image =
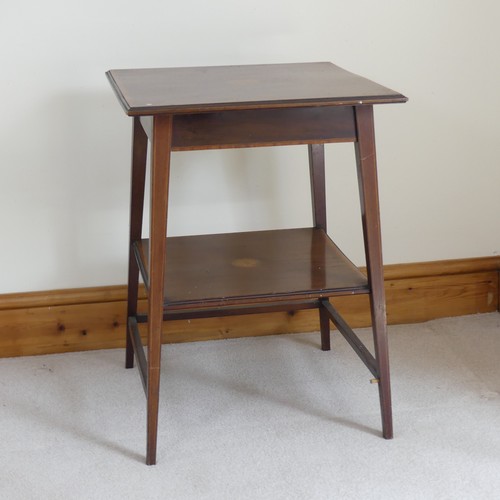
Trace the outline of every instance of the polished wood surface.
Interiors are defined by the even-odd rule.
[[[351,107],[305,107],[299,108],[264,109],[236,111],[225,111],[213,113],[181,114],[174,117],[173,151],[177,151],[225,148],[232,148],[281,145],[306,144],[345,142],[353,142],[356,137],[354,112]],[[144,117],[141,122],[152,119],[149,117]]]
[[[361,207],[362,222],[367,270],[368,281],[371,292],[369,296],[372,321],[373,338],[375,354],[378,368],[374,376],[378,381],[379,395],[382,412],[383,436],[387,439],[393,438],[392,411],[388,343],[385,294],[383,278],[382,245],[381,236],[375,141],[373,110],[373,106],[356,106],[355,111],[358,139],[355,143],[355,149]],[[337,328],[341,328],[340,322],[335,321]]]
[[[303,299],[314,300],[305,305],[319,308],[322,349],[330,348],[330,320],[340,329],[378,381],[384,438],[392,438],[392,420],[380,227],[373,116],[373,104],[405,102],[407,97],[329,63],[296,64],[129,70],[112,70],[106,74],[126,113],[135,117],[132,170],[131,241],[134,254],[149,291],[147,316],[135,315],[137,299],[137,267],[130,262],[129,285],[129,319],[126,366],[131,367],[132,350],[138,358],[147,396],[147,464],[154,464],[156,460],[162,328],[164,318],[174,317],[175,310],[184,308],[181,318],[199,318],[205,312],[209,316],[224,306],[224,314],[255,313],[278,308],[299,310]],[[166,230],[171,152],[175,150],[281,145],[308,144],[314,228],[285,231],[258,232],[167,240]],[[355,143],[367,270],[367,281],[326,235],[326,203],[323,143],[339,141]],[[366,354],[351,328],[327,299],[332,296],[369,294],[376,357]],[[148,242],[137,240],[142,218],[141,195],[136,193],[144,189],[144,134],[138,136],[135,130],[139,123],[151,142],[150,237]],[[140,343],[137,322],[148,322],[148,354],[147,359]],[[241,308],[228,311],[227,306]]]
[[[150,465],[156,463],[156,448],[158,421],[159,393],[161,360],[161,341],[163,317],[163,305],[164,286],[163,277],[165,270],[165,259],[170,168],[172,133],[172,116],[167,114],[155,116],[154,122],[151,152],[151,166],[150,189],[151,207],[149,216],[150,222],[149,267],[150,272],[149,287],[148,316],[149,320],[148,338],[147,377],[147,446],[146,463]]]
[[[313,225],[317,230],[327,231],[326,183],[325,170],[325,150],[323,142],[322,144],[308,144],[308,151],[311,194],[312,215]],[[324,352],[330,350],[330,319],[325,306],[326,301],[322,301],[319,308],[321,341],[321,347]],[[351,109],[349,108],[335,108],[338,109]]]
[[[352,107],[315,107],[266,109],[212,112],[173,115],[174,125],[172,144],[172,151],[258,147],[280,145],[328,143],[353,142],[356,138],[356,129],[354,113]],[[150,140],[153,130],[153,116],[141,116],[140,121]]]
[[[177,237],[167,238],[166,248],[165,287],[164,307],[222,306],[242,303],[275,301],[283,297],[287,299],[318,298],[344,294],[369,293],[366,277],[348,260],[322,229],[303,228],[295,229]],[[148,258],[149,240],[143,240],[136,246],[144,281],[149,287]]]
[[[129,253],[129,258],[128,281],[129,285],[127,305],[127,318],[135,317],[137,313],[139,268],[136,260],[131,253],[133,243],[141,238],[142,232],[146,167],[148,144],[147,136],[140,122],[139,118],[134,118],[133,124],[132,141],[132,154],[130,210]],[[132,368],[134,361],[134,350],[131,335],[126,335],[126,368]]]
[[[192,113],[210,111],[319,105],[325,106],[371,104],[402,102],[408,100],[403,95],[367,79],[349,72],[329,62],[308,63],[180,68],[119,69],[107,71],[109,80],[123,107],[128,115],[149,115],[165,113]]]
[[[325,153],[323,144],[313,144],[308,146],[311,198],[313,223],[313,227],[327,231],[326,189],[325,184]]]

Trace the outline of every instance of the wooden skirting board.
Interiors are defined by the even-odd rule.
[[[108,286],[102,287],[0,295],[0,357],[31,355],[124,347],[126,312],[126,286]],[[422,322],[438,318],[489,312],[499,310],[499,283],[500,257],[479,258],[394,265],[385,266],[388,324]],[[164,325],[164,342],[180,342],[315,331],[319,329],[318,313],[315,309],[292,313],[274,313],[218,318],[170,321]],[[331,299],[336,307],[354,328],[370,326],[368,297],[358,295]],[[140,305],[145,308],[144,291]]]

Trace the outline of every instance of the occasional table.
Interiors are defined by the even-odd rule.
[[[180,68],[110,70],[106,75],[127,115],[133,117],[133,126],[126,360],[126,368],[132,367],[136,358],[147,399],[147,464],[156,464],[162,324],[167,320],[311,309],[318,309],[322,350],[330,350],[330,321],[335,325],[370,371],[378,384],[384,437],[390,439],[393,435],[389,369],[373,113],[373,105],[405,102],[407,97],[327,62],[314,63]],[[171,151],[294,145],[308,145],[313,227],[222,234],[172,237],[166,235]],[[344,255],[327,233],[324,143],[353,142],[355,148],[367,269],[366,276]],[[374,356],[364,345],[328,300],[331,296],[367,294],[370,300],[374,345]],[[150,157],[150,228],[148,240],[142,238],[142,225],[148,144]],[[137,313],[139,272],[144,281],[148,297],[147,315]],[[147,356],[140,337],[138,323],[148,324]]]

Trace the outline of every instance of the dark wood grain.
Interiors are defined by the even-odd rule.
[[[163,314],[162,310],[164,287],[164,279],[167,220],[170,164],[170,155],[172,132],[172,117],[168,115],[161,115],[154,118],[153,136],[151,152],[151,179],[150,239],[149,254],[150,269],[148,313],[149,318],[148,331],[147,422],[147,447],[146,462],[151,465],[156,463],[159,393],[161,357],[161,343]]]
[[[326,233],[327,229],[326,192],[325,181],[325,153],[323,144],[312,144],[308,146],[311,196],[313,219],[313,227],[323,229]]]
[[[143,386],[144,391],[147,397],[148,385],[148,370],[147,359],[145,353],[144,348],[138,327],[138,323],[137,316],[133,316],[128,318],[127,330],[127,334],[130,338],[133,345],[133,348],[138,365],[138,368]]]
[[[180,68],[121,69],[107,71],[107,76],[124,109],[128,115],[151,115],[165,113],[194,113],[206,111],[306,106],[373,104],[397,102],[405,102],[407,97],[365,78],[358,76],[328,62],[309,63]]]
[[[283,310],[317,307],[320,313],[322,349],[329,349],[330,320],[343,327],[345,336],[378,379],[384,438],[393,437],[380,228],[372,105],[407,101],[403,95],[328,63],[301,63],[297,64],[119,70],[108,71],[107,76],[126,113],[136,118],[134,131],[131,239],[138,266],[131,265],[129,285],[129,325],[137,321],[137,266],[141,272],[148,290],[148,333],[147,382],[147,464],[154,464],[156,460],[162,324],[163,318],[214,316],[222,307],[221,314]],[[166,238],[170,158],[171,151],[279,145],[308,144],[309,151],[314,228]],[[368,279],[347,259],[326,234],[326,209],[324,143],[354,141],[356,150]],[[372,359],[342,318],[331,312],[328,297],[369,293],[376,356]],[[139,240],[144,184],[145,136],[151,140],[151,185],[150,240]],[[130,365],[132,343],[129,338],[126,363]]]
[[[248,304],[291,299],[317,298],[345,294],[368,293],[366,277],[348,260],[321,229],[303,228],[299,229],[175,237],[168,238],[166,254],[168,261],[165,268],[165,297],[164,306],[168,308],[212,307],[233,305],[244,303]],[[145,284],[149,284],[148,240],[144,240],[136,246]]]
[[[137,314],[138,291],[139,269],[132,248],[133,243],[141,238],[143,219],[144,195],[148,140],[139,121],[139,118],[134,118],[133,122],[132,143],[131,193],[130,212],[129,253],[128,284],[127,317],[130,318]],[[126,343],[126,368],[132,368],[134,361],[134,348],[131,335],[129,330],[127,330]]]
[[[325,180],[325,151],[324,144],[308,144],[308,149],[310,180],[313,226],[318,229],[322,229],[327,233],[326,187]],[[322,350],[326,351],[330,350],[330,320],[324,307],[319,307],[321,342]],[[336,109],[348,109],[352,112],[352,108],[345,108],[341,107]],[[311,255],[312,263],[315,256]],[[321,265],[324,263],[320,262],[315,265]]]
[[[379,382],[379,393],[382,417],[383,435],[386,439],[391,439],[393,435],[392,410],[387,330],[386,307],[383,274],[383,268],[378,185],[373,110],[373,106],[360,106],[355,108],[358,140],[355,145],[362,217],[368,280],[370,289],[370,299],[375,356],[378,364]]]
[[[317,107],[267,109],[232,111],[174,115],[174,126],[172,144],[172,151],[258,147],[280,145],[354,142],[356,138],[356,128],[353,107]],[[153,116],[140,116],[140,122],[148,137],[152,138],[153,124]]]
[[[359,338],[334,307],[328,301],[323,301],[321,310],[325,312],[351,346],[373,375],[375,377],[379,377],[379,367],[377,361]]]
[[[173,151],[264,146],[302,144],[312,143],[353,142],[356,137],[354,114],[351,107],[316,107],[227,111],[174,116]]]

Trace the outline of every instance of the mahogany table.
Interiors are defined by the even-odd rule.
[[[318,308],[319,312],[322,350],[330,349],[330,320],[336,326],[371,372],[378,383],[384,437],[389,439],[393,435],[376,164],[373,113],[373,104],[406,102],[403,95],[326,62],[318,63],[183,68],[110,70],[107,76],[126,114],[133,117],[133,130],[126,368],[132,368],[135,354],[147,399],[147,464],[156,464],[162,322],[165,320]],[[313,226],[306,228],[167,238],[167,218],[171,151],[303,144],[308,146],[312,198]],[[367,268],[366,277],[346,257],[327,234],[324,143],[353,142],[355,147]],[[368,294],[370,299],[375,355],[371,354],[329,301],[330,296]],[[141,239],[148,138],[150,143],[151,173],[149,239]],[[137,314],[139,271],[148,292],[148,314]],[[148,354],[144,351],[138,328],[140,322],[148,323]]]

